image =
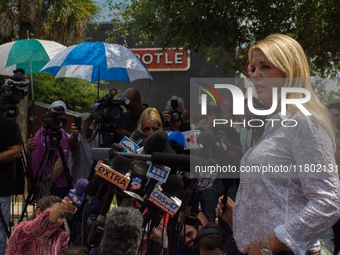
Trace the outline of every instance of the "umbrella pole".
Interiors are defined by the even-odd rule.
[[[100,74],[100,66],[98,66],[98,87],[97,100],[99,100],[99,88]]]
[[[30,68],[31,78],[31,82],[32,98],[32,117],[31,115],[30,119],[33,123],[33,134],[35,131],[35,120],[36,116],[35,107],[34,92],[33,85],[33,80],[32,65],[30,60],[29,64],[30,62]]]
[[[29,62],[30,64],[30,69],[31,79],[31,83],[32,97],[32,102],[34,100],[34,96],[33,81],[33,77],[32,68],[31,61]]]

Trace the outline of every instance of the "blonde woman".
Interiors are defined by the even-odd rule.
[[[236,242],[241,252],[245,254],[283,254],[299,254],[304,255],[308,252],[318,254],[320,247],[318,240],[337,220],[340,216],[340,187],[336,171],[336,164],[334,159],[335,145],[333,136],[332,123],[328,112],[314,93],[308,78],[310,74],[308,63],[304,52],[299,43],[289,36],[278,34],[273,34],[260,41],[249,49],[249,58],[251,75],[258,98],[263,103],[271,106],[273,99],[272,91],[275,86],[278,92],[278,106],[271,119],[279,119],[273,124],[268,120],[263,134],[256,144],[245,153],[241,161],[241,180],[234,207],[230,198],[226,205],[227,209],[223,214],[221,199],[217,209],[218,214],[232,225]],[[306,115],[294,105],[287,105],[287,115],[282,115],[280,100],[281,91],[282,87],[300,87],[309,91],[311,95],[310,101],[302,105],[312,114]],[[285,167],[291,167],[291,172],[275,171],[257,174],[244,171],[254,166],[258,168],[265,166],[276,170]],[[297,125],[293,127],[284,127],[280,123],[287,119],[296,121]],[[302,98],[306,96],[302,93],[289,93],[286,98]],[[230,211],[233,207],[232,224],[230,220]],[[315,171],[319,165],[322,173]]]
[[[152,133],[164,128],[163,127],[162,122],[158,111],[157,109],[152,107],[147,107],[142,113],[140,117],[138,122],[137,127],[138,128],[144,131],[145,135],[146,135],[145,139],[147,139]]]

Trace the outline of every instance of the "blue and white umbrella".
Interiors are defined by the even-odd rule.
[[[130,83],[139,79],[149,79],[150,82],[153,79],[149,72],[137,56],[124,46],[100,42],[85,42],[77,45],[71,46],[61,51],[42,68],[41,72],[48,72],[53,74],[55,78],[66,77],[83,79],[92,82],[103,80],[107,80],[124,81]]]

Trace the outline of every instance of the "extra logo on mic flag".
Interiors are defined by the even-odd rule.
[[[108,166],[102,163],[99,166],[98,170],[96,172],[97,175],[104,179],[105,179],[110,182],[117,186],[123,190],[126,190],[130,181],[131,180],[127,177],[114,170]]]

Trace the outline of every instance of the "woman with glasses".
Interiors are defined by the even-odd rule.
[[[34,214],[35,218],[33,220],[20,223],[15,228],[8,242],[6,253],[6,255],[23,254],[47,254],[51,255],[58,254],[64,249],[68,247],[67,237],[67,233],[63,230],[60,227],[64,221],[64,215],[67,213],[75,213],[77,208],[66,196],[64,199],[56,196],[50,195],[42,198],[37,202],[37,206]]]
[[[137,126],[139,129],[143,130],[146,136],[145,139],[146,139],[153,133],[164,128],[161,119],[161,118],[157,109],[152,107],[147,107],[142,113],[139,119]]]

